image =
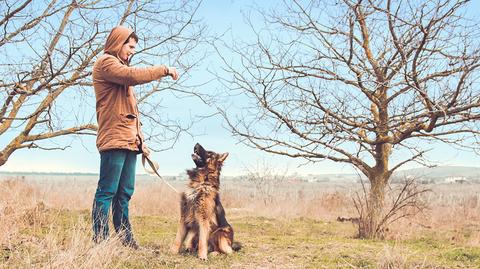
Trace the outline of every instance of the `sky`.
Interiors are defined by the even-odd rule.
[[[328,161],[305,165],[302,160],[270,155],[247,147],[239,143],[224,126],[220,117],[214,117],[198,124],[195,128],[201,132],[208,124],[210,132],[196,137],[182,136],[173,149],[153,154],[153,159],[160,163],[160,173],[164,175],[178,175],[182,173],[193,165],[190,155],[196,142],[200,143],[207,149],[219,152],[229,152],[229,156],[223,170],[224,175],[240,175],[265,163],[279,171],[288,171],[288,173],[311,174],[350,173],[355,172],[349,164],[341,164]],[[72,140],[68,139],[70,147],[62,151],[45,151],[33,149],[27,149],[19,150],[12,154],[7,163],[0,167],[0,171],[47,172],[71,172],[98,173],[100,159],[95,144],[95,137],[78,137]],[[248,39],[250,31],[242,16],[249,6],[260,4],[264,7],[269,8],[278,6],[277,1],[263,1],[205,0],[198,11],[197,18],[202,18],[211,31],[217,33],[228,33],[229,38],[236,39]],[[480,166],[480,157],[472,152],[459,151],[446,145],[439,144],[434,146],[429,158],[439,165],[472,166]],[[471,12],[480,12],[480,1],[474,1]],[[205,64],[212,67],[220,64],[214,60],[208,59]],[[145,173],[138,158],[137,173]],[[5,144],[7,137],[3,135],[0,139],[0,145]],[[181,108],[183,104],[179,103],[177,109]],[[405,168],[418,167],[412,165]]]

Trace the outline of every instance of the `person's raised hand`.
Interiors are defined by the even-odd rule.
[[[171,76],[173,80],[177,80],[179,75],[178,74],[178,73],[175,67],[168,67],[168,71],[167,75]]]

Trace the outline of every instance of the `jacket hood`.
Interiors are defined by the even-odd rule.
[[[123,45],[127,39],[133,31],[130,29],[126,27],[122,26],[116,26],[116,27],[112,29],[109,35],[105,44],[104,52],[114,56],[119,57],[117,56],[121,49]]]

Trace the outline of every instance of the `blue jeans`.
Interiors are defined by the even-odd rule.
[[[113,222],[115,230],[121,237],[124,244],[128,244],[133,242],[133,236],[128,213],[129,201],[134,191],[136,159],[137,152],[122,149],[108,150],[100,153],[101,158],[100,171],[100,176],[93,204],[92,215],[93,223],[94,241],[99,242],[107,238],[109,234],[108,220],[110,205],[112,208]]]

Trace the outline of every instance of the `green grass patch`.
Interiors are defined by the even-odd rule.
[[[132,223],[136,238],[142,248],[136,251],[119,246],[126,254],[115,263],[116,267],[129,268],[252,268],[260,267],[299,268],[379,268],[383,267],[396,268],[480,268],[480,248],[455,245],[447,241],[430,236],[402,241],[354,239],[355,227],[347,223],[330,222],[305,218],[291,219],[276,219],[257,217],[249,217],[233,218],[229,220],[235,231],[235,240],[241,242],[244,248],[229,256],[224,255],[210,256],[208,261],[202,262],[194,254],[171,255],[169,249],[174,240],[178,222],[176,218],[157,216],[133,216]],[[89,211],[45,210],[37,222],[23,228],[17,240],[13,240],[9,248],[4,247],[0,249],[0,260],[6,263],[6,267],[25,267],[21,260],[14,257],[27,256],[35,251],[36,244],[48,239],[60,249],[64,248],[68,252],[69,243],[75,235],[91,238],[90,215]],[[47,266],[57,257],[53,254],[35,258],[27,264],[37,267]],[[74,227],[78,231],[72,234]],[[20,238],[29,238],[25,242]],[[52,239],[52,233],[57,237]]]

